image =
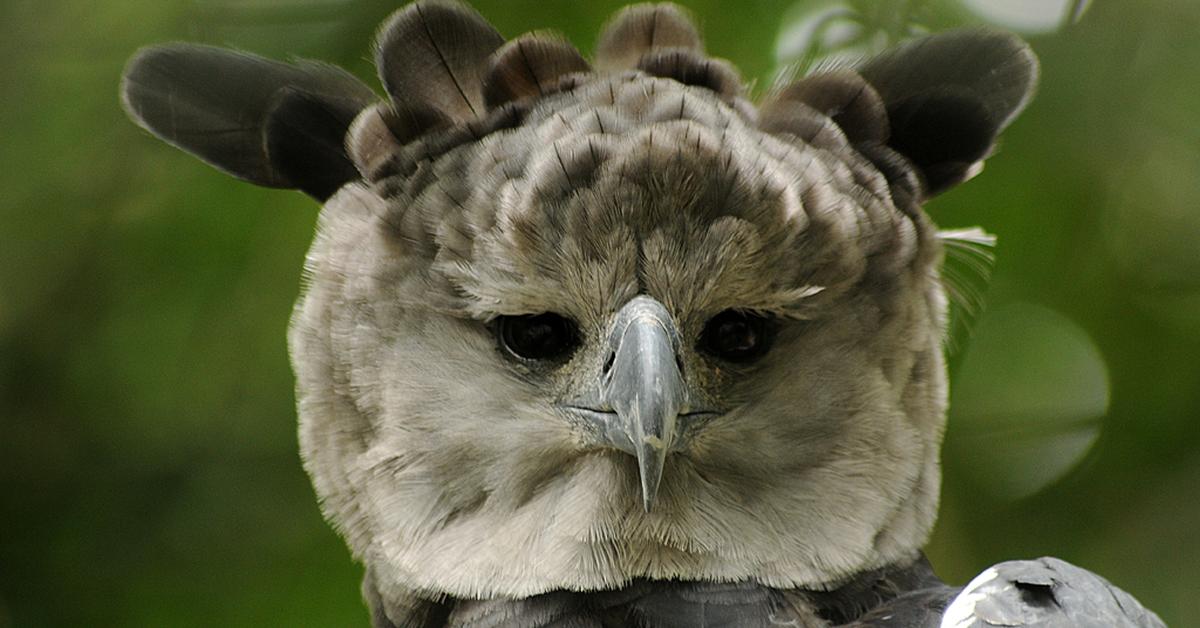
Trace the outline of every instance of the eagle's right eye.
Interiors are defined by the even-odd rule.
[[[495,323],[496,333],[500,344],[507,353],[522,360],[555,362],[567,359],[580,346],[580,334],[577,326],[571,319],[555,313],[549,312],[534,315],[500,316]]]

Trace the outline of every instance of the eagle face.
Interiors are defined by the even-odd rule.
[[[368,569],[374,592],[393,606],[408,598],[519,598],[549,591],[617,589],[635,579],[749,581],[776,588],[827,588],[865,571],[914,558],[936,514],[947,380],[941,349],[945,312],[939,235],[919,203],[976,173],[999,132],[1026,103],[1037,65],[1025,44],[1008,35],[975,30],[934,36],[849,69],[829,70],[779,88],[755,107],[731,66],[705,56],[695,28],[674,5],[637,5],[619,14],[602,33],[593,66],[561,38],[535,34],[506,42],[479,15],[460,4],[422,0],[399,11],[380,31],[377,64],[389,100],[376,104],[367,88],[328,66],[282,64],[194,45],[149,49],[131,62],[124,88],[126,106],[139,123],[219,167],[258,184],[298,188],[326,201],[306,264],[306,289],[291,320],[290,349],[298,381],[301,452],[325,513]],[[246,134],[213,133],[234,121]]]
[[[887,179],[833,127],[819,145],[764,131],[737,101],[709,88],[634,71],[575,76],[570,86],[526,105],[518,125],[493,130],[416,165],[381,172],[377,180],[345,188],[327,204],[308,264],[309,286],[292,324],[292,356],[300,378],[302,451],[329,515],[380,579],[464,597],[523,596],[554,589],[613,587],[635,578],[754,579],[776,586],[816,585],[909,555],[923,543],[935,511],[946,383],[940,348],[943,302],[937,277],[938,241],[923,214],[898,209]]]

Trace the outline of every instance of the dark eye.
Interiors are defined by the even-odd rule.
[[[510,354],[521,359],[543,361],[560,361],[570,356],[580,344],[578,329],[575,323],[566,317],[553,313],[543,313],[534,315],[502,316],[496,320],[496,332],[501,346]]]
[[[755,360],[765,354],[771,344],[774,328],[770,317],[759,313],[729,309],[721,312],[707,322],[700,336],[699,349],[715,357],[732,362],[747,362]]]

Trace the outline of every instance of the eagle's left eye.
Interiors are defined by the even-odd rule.
[[[534,315],[502,316],[496,319],[496,333],[500,344],[507,353],[520,359],[538,361],[561,361],[569,357],[580,345],[580,334],[577,326],[571,319],[555,313],[548,312]]]
[[[754,312],[732,309],[721,312],[707,322],[699,340],[699,349],[708,354],[730,362],[741,363],[749,362],[761,357],[769,348],[774,335],[773,322],[770,316]]]

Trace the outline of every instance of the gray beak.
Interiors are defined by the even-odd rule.
[[[679,332],[666,309],[661,303],[647,296],[638,296],[625,305],[618,313],[609,340],[612,351],[611,364],[605,371],[601,394],[601,404],[615,411],[617,420],[607,425],[608,439],[612,444],[636,457],[639,468],[644,508],[649,511],[658,491],[666,458],[677,437],[677,420],[687,404],[685,386],[677,358],[680,340]]]

